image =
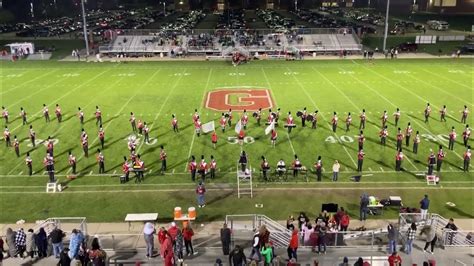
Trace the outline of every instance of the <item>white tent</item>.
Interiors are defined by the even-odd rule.
[[[13,54],[14,54],[22,50],[23,50],[23,54],[27,55],[28,54],[34,54],[34,45],[33,43],[26,42],[22,43],[13,43],[5,45],[10,47],[10,53]]]

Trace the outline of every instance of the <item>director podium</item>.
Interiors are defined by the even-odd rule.
[[[237,178],[238,198],[240,198],[242,194],[243,195],[250,195],[251,199],[253,196],[252,174],[252,173],[250,165],[246,165],[245,170],[243,172],[241,166],[238,162],[237,167]]]

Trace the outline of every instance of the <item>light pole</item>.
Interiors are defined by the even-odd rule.
[[[166,15],[166,2],[164,1],[162,2],[163,6],[163,13],[165,17]]]
[[[385,23],[385,28],[383,44],[383,50],[385,53],[386,48],[386,44],[388,33],[388,26],[389,10],[390,0],[387,0],[386,14]]]
[[[294,5],[295,3],[295,12],[299,11],[298,10],[298,0],[295,0]]]
[[[84,1],[86,0],[81,0],[82,13],[83,21],[83,31],[85,44],[86,48],[86,53],[88,57],[90,53],[89,50],[89,46],[87,32],[86,16],[85,12],[85,8]]]

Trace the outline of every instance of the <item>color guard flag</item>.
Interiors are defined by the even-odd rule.
[[[215,130],[215,125],[214,121],[211,121],[202,125],[202,131],[203,133],[207,133],[211,132]]]
[[[271,132],[274,128],[274,122],[271,122],[269,126],[265,129],[265,135],[267,135],[271,133]]]
[[[236,124],[235,129],[235,131],[238,135],[242,129],[242,126],[240,118]]]

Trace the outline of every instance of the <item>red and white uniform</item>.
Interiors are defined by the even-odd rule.
[[[267,117],[267,122],[270,123],[274,122],[275,117],[274,117],[272,113],[270,111],[268,118]]]
[[[239,140],[243,140],[245,137],[245,131],[244,130],[240,130],[239,135],[238,133],[238,138]]]
[[[396,137],[397,141],[402,141],[404,136],[403,137],[403,133],[402,132],[398,132]]]
[[[49,110],[47,106],[44,106],[43,108],[43,112],[44,116],[50,115],[49,114]]]
[[[104,162],[105,160],[105,158],[103,154],[102,153],[101,151],[97,156],[96,158],[98,163]]]
[[[191,161],[188,166],[188,168],[191,172],[192,171],[197,169],[197,163],[195,161]]]
[[[129,123],[135,123],[136,119],[135,115],[133,113],[130,117],[129,121],[131,122]]]
[[[60,106],[56,106],[55,111],[56,116],[61,116],[61,110]]]
[[[425,116],[429,116],[431,112],[431,107],[429,106],[427,106],[424,111]]]
[[[174,128],[175,127],[178,125],[178,121],[176,117],[173,117],[172,122],[171,120],[171,124]]]
[[[25,160],[25,164],[28,166],[31,166],[32,164],[32,158],[31,160],[30,156],[27,156]]]
[[[410,135],[411,137],[411,135],[413,131],[414,130],[410,127],[412,126],[408,126],[405,131],[405,135],[409,137]]]
[[[248,121],[248,115],[245,113],[244,113],[241,119],[241,122],[243,126],[247,125]]]
[[[467,107],[465,108],[464,108],[462,112],[462,116],[467,118],[469,111]]]
[[[314,165],[315,169],[318,170],[322,168],[322,164],[321,160],[318,160]]]
[[[351,115],[348,115],[346,119],[346,125],[351,125],[352,121],[352,119]]]
[[[385,124],[386,123],[388,119],[388,114],[387,116],[386,112],[384,112],[381,118],[383,124]]]
[[[146,124],[145,126],[144,124],[143,129],[144,134],[148,134],[150,129],[149,128]]]
[[[443,160],[446,155],[444,151],[441,149],[438,151],[437,158],[439,160]]]
[[[198,112],[196,112],[194,113],[192,118],[194,123],[199,120],[199,116]]]
[[[215,159],[212,159],[209,166],[211,168],[209,169],[214,169],[214,170],[217,168],[217,164]]]
[[[100,130],[99,128],[98,135],[99,139],[103,140],[105,137],[105,131],[101,128]]]
[[[130,165],[125,161],[122,165],[122,171],[124,174],[128,174],[130,170]]]
[[[70,154],[68,158],[68,161],[69,165],[74,165],[76,162],[76,157],[74,155]]]
[[[225,117],[226,116],[222,116],[219,122],[222,129],[224,129],[226,127],[226,123],[227,121]]]
[[[440,110],[440,114],[443,116],[445,116],[447,113],[447,109],[448,108],[444,107]]]
[[[138,122],[137,127],[139,131],[143,131],[144,124],[143,123],[141,120],[138,120]]]
[[[359,117],[360,117],[361,122],[362,121],[366,121],[366,116],[365,112],[362,112]]]
[[[196,120],[194,123],[195,130],[196,132],[200,132],[201,130],[202,125],[200,121],[201,120]]]
[[[399,111],[397,111],[393,114],[395,119],[398,120],[400,118],[401,114],[401,112]]]
[[[470,160],[472,155],[470,150],[468,150],[464,153],[463,157],[466,161],[466,159],[469,160]]]
[[[362,151],[364,150],[361,150],[359,151],[357,157],[358,155],[358,160],[363,160],[365,155],[366,154]]]
[[[388,133],[387,128],[386,130],[385,128],[381,130],[379,134],[381,138],[382,137],[387,137],[388,135]]]
[[[207,163],[204,159],[202,160],[201,161],[199,165],[199,170],[203,172],[207,172],[206,171],[208,167]]]
[[[2,113],[2,117],[8,119],[9,114],[7,109],[3,109]]]
[[[167,156],[166,152],[163,148],[160,152],[160,160],[162,161],[166,160]]]
[[[129,140],[128,143],[128,147],[130,151],[134,151],[136,148],[136,144],[134,140]]]
[[[420,143],[421,140],[419,134],[416,134],[415,138],[414,139],[414,143]]]
[[[333,115],[332,119],[331,120],[332,125],[337,125],[338,121],[338,119],[337,115]]]
[[[276,130],[274,128],[271,132],[271,139],[272,141],[276,141],[278,135]]]
[[[211,139],[212,143],[217,143],[218,138],[216,133],[214,131],[211,136]]]
[[[79,110],[77,114],[79,118],[80,119],[84,119],[84,113],[81,109],[80,112]]]
[[[268,170],[270,168],[269,164],[267,160],[264,160],[261,164],[261,168],[264,170]]]
[[[365,141],[365,137],[362,133],[361,136],[360,134],[358,138],[358,142],[360,145],[364,145],[363,144]]]
[[[10,134],[11,134],[9,130],[7,129],[9,128],[5,129],[3,135],[5,140],[10,139]]]
[[[292,167],[295,168],[300,168],[302,165],[299,159],[295,159],[292,164]]]
[[[469,139],[470,135],[471,135],[471,131],[470,128],[466,128],[463,132],[463,140]]]
[[[396,158],[396,161],[401,161],[405,158],[404,157],[403,153],[399,151],[400,152],[397,152],[396,156],[395,160]]]
[[[96,109],[95,115],[97,119],[98,118],[101,117],[101,113],[100,109]]]
[[[26,117],[27,114],[25,110],[21,110],[19,115],[21,115],[19,116],[23,118]],[[7,115],[8,117],[8,112]]]
[[[449,134],[449,139],[451,140],[455,140],[457,137],[457,135],[455,131],[453,129]]]
[[[294,120],[292,116],[290,114],[287,118],[286,123],[287,121],[287,125],[294,125]]]

